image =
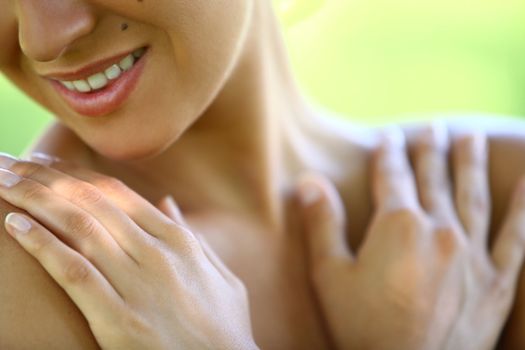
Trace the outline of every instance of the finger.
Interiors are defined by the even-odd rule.
[[[42,165],[49,166],[56,162],[60,162],[61,160],[60,158],[47,154],[39,152],[32,152],[27,159],[21,159],[24,160],[32,161],[34,162]]]
[[[469,235],[473,241],[486,248],[487,237],[489,229],[490,217],[490,196],[487,163],[488,153],[486,136],[481,134],[472,134],[460,138],[455,141],[453,147],[454,178],[455,184],[455,199],[458,215],[465,230]]]
[[[121,249],[112,237],[91,215],[55,193],[48,188],[32,180],[21,178],[7,170],[0,169],[0,197],[12,204],[26,211],[65,242],[88,259],[114,284],[126,285],[126,276],[124,272],[134,264],[132,259]]]
[[[451,196],[451,189],[449,177],[447,153],[448,151],[448,129],[439,123],[434,123],[423,132],[419,136],[415,146],[414,163],[418,191],[421,205],[426,212],[439,224],[448,226],[457,223],[457,219],[454,210],[454,205]]]
[[[202,234],[193,233],[194,235],[199,241],[207,258],[223,277],[226,280],[231,284],[241,281],[229,269],[211,247]],[[178,224],[188,227],[188,226],[179,208],[171,195],[169,195],[162,198],[157,207],[166,215],[172,219]]]
[[[301,208],[301,218],[304,224],[307,244],[307,249],[310,262],[313,267],[333,259],[342,259],[351,262],[353,258],[346,237],[346,227],[344,206],[335,186],[327,179],[321,175],[309,174],[305,174],[299,179],[298,186],[298,192]]]
[[[172,219],[175,223],[183,225],[187,225],[187,224],[178,206],[171,195],[169,195],[162,198],[157,206],[158,209],[168,217]]]
[[[113,324],[118,321],[117,316],[123,307],[122,298],[113,287],[89,261],[63,243],[44,227],[28,216],[17,213],[11,213],[6,216],[5,225],[7,232],[14,237],[26,251],[34,257],[50,275],[65,291],[79,308],[90,324]]]
[[[202,246],[202,239],[201,235],[195,233],[191,230],[180,209],[171,195],[167,195],[162,198],[157,206],[158,209],[165,215],[172,220],[175,224],[179,226],[179,231],[185,231],[187,236],[198,238]],[[176,235],[174,240],[170,240],[167,236],[165,239],[167,241],[171,241],[171,243],[178,244],[178,235]],[[206,253],[205,247],[203,245],[203,251]]]
[[[91,184],[52,168],[28,161],[14,161],[9,167],[10,170],[20,176],[45,186],[58,195],[73,204],[81,208],[99,222],[113,238],[118,244],[129,256],[138,261],[145,247],[149,245],[149,238],[139,226],[123,211],[107,198],[103,192],[95,186]],[[4,157],[0,155],[0,164],[6,165]]]
[[[200,242],[204,252],[209,261],[210,261],[223,277],[227,281],[232,284],[239,282],[240,280],[226,265],[209,244],[202,234],[196,234],[196,236]]]
[[[120,209],[144,231],[151,235],[160,239],[165,239],[168,235],[171,239],[174,231],[178,227],[173,225],[173,221],[165,215],[151,203],[130,188],[121,180],[63,161],[54,161],[49,166],[54,169],[75,179],[84,181],[93,185],[99,189],[114,205]],[[179,238],[185,238],[185,232],[179,231]]]
[[[376,207],[381,211],[390,211],[402,208],[419,208],[415,183],[413,175],[406,155],[404,135],[402,131],[396,128],[392,128],[383,134],[382,141],[377,151],[375,152],[373,162],[373,190]]]
[[[522,179],[514,194],[508,214],[497,237],[493,247],[492,256],[495,267],[501,272],[504,279],[508,281],[513,285],[517,280],[523,263],[525,248],[525,179]]]

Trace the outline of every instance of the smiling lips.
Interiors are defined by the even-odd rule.
[[[147,48],[142,47],[128,54],[115,63],[109,63],[103,68],[91,73],[87,78],[81,78],[81,73],[69,75],[62,75],[58,74],[53,77],[48,78],[53,87],[57,90],[71,108],[81,115],[92,117],[107,115],[120,107],[133,90],[141,74],[144,65]],[[68,78],[66,77],[72,77],[77,79]]]

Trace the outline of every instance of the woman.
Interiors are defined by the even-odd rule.
[[[292,78],[270,1],[151,1],[93,0],[49,1],[11,0],[0,16],[0,37],[4,46],[0,59],[1,71],[25,92],[55,114],[58,121],[27,151],[54,155],[65,160],[40,168],[36,163],[4,160],[1,166],[23,177],[18,179],[8,170],[2,172],[13,186],[2,190],[3,215],[23,209],[33,218],[30,232],[50,238],[53,233],[70,244],[80,255],[53,240],[65,255],[51,254],[47,257],[90,258],[92,270],[73,269],[73,281],[96,275],[117,301],[120,287],[111,285],[111,271],[92,272],[122,265],[95,261],[123,251],[102,252],[95,248],[125,246],[129,236],[155,243],[169,231],[182,240],[164,251],[170,258],[160,262],[150,253],[149,266],[165,266],[164,273],[128,274],[131,287],[119,292],[132,291],[142,318],[116,318],[106,298],[88,289],[70,287],[54,273],[63,260],[44,260],[24,238],[13,231],[13,221],[5,227],[17,240],[1,235],[0,274],[6,283],[0,291],[0,347],[5,348],[78,348],[150,346],[154,340],[162,345],[194,347],[229,348],[328,348],[331,342],[350,347],[353,340],[378,348],[362,339],[344,339],[346,320],[337,319],[340,294],[330,279],[311,288],[302,225],[308,232],[341,233],[341,216],[348,217],[349,246],[356,248],[364,238],[372,212],[368,165],[377,141],[377,131],[340,125],[314,111],[301,96]],[[458,296],[470,290],[478,290],[481,301],[498,299],[490,292],[502,290],[491,276],[509,276],[502,303],[486,302],[488,313],[499,316],[481,318],[490,331],[482,346],[490,346],[506,318],[520,261],[520,245],[509,245],[518,247],[506,269],[500,268],[476,274],[475,283],[463,288],[463,270],[450,259],[444,264],[447,278],[433,279],[441,291],[451,291],[453,285],[458,306],[445,313],[413,312],[410,302],[406,320],[393,310],[401,325],[410,325],[398,346],[455,346],[472,337],[469,320],[476,320],[479,300],[467,308]],[[396,224],[385,227],[404,232],[407,225],[420,235],[437,230],[431,218],[440,216],[447,227],[453,224],[450,203],[436,205],[436,213],[422,214],[415,202],[416,186],[399,143],[388,142],[376,152],[376,203],[380,209],[387,203],[398,203],[401,215],[390,217],[393,207],[376,215],[380,224],[384,217]],[[524,135],[514,128],[506,134],[490,135],[490,181],[493,194],[493,225],[500,228],[512,190],[523,172],[525,153]],[[310,222],[300,215],[293,194],[300,175],[306,172],[322,173],[327,179],[301,180],[324,186],[308,193],[306,203],[333,203],[327,207],[314,206],[326,219]],[[184,289],[169,305],[169,290],[158,292],[173,260],[181,254],[181,247],[190,249],[175,271],[185,268],[194,289]],[[441,159],[440,184],[445,178],[444,149],[408,139],[411,148],[433,152],[418,152],[419,176],[436,173],[425,159]],[[183,301],[208,285],[219,286],[188,305],[222,305],[223,318],[196,312],[198,323]],[[373,270],[341,289],[344,295],[366,295]],[[507,339],[518,345],[522,311],[519,294]],[[106,240],[106,245],[90,246],[65,235],[71,231],[85,235],[85,225],[92,225],[88,236]],[[370,340],[386,339],[385,347],[400,341],[399,332],[388,323]],[[126,221],[128,230],[108,228],[105,237],[100,234],[109,223],[88,221],[98,216]],[[61,202],[67,210],[85,210],[83,219],[67,223],[68,215],[53,212]],[[473,137],[465,139],[468,151],[466,159],[479,159],[480,145]],[[148,331],[166,329],[174,318],[158,312],[168,309],[183,316],[169,334]],[[253,339],[242,289],[229,273],[228,268],[247,286]],[[519,242],[519,230],[504,230],[495,239],[507,238],[502,242]],[[465,233],[456,227],[444,235],[454,242]],[[420,194],[448,192],[419,183]],[[451,299],[444,294],[432,293],[433,306]],[[201,233],[212,248],[197,248],[196,236]],[[380,319],[389,306],[387,299],[380,312],[370,309],[370,316]],[[146,235],[138,235],[138,226],[157,226]],[[48,232],[36,222],[45,220],[57,229]],[[392,185],[392,176],[402,174],[402,187]],[[387,230],[372,225],[366,237]],[[169,194],[175,199],[183,215],[164,197]],[[313,227],[318,223],[335,223],[334,229]],[[377,245],[372,256],[381,257],[384,248]],[[437,273],[433,259],[424,271]],[[333,182],[344,203],[340,203],[329,182]],[[207,267],[202,274],[193,273],[195,265]],[[157,202],[166,216],[147,205]],[[506,222],[516,224],[517,208]],[[422,298],[427,290],[408,288]],[[322,275],[339,279],[340,270]],[[468,259],[469,254],[463,252],[448,255]],[[479,181],[479,161],[476,173],[465,171]],[[310,271],[322,271],[328,267],[319,267],[310,265]],[[389,248],[405,245],[387,240]],[[482,237],[486,227],[472,229]],[[408,194],[396,192],[395,188],[409,189]],[[469,250],[486,251],[483,244]],[[348,251],[338,254],[348,262]],[[158,229],[159,221],[171,228]],[[221,319],[231,321],[221,329]],[[38,198],[44,186],[47,196]],[[138,218],[147,211],[145,222]],[[480,266],[462,262],[459,266]],[[23,248],[39,259],[35,261]]]

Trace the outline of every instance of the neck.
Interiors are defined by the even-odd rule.
[[[185,212],[216,211],[255,212],[263,216],[263,220],[278,228],[282,224],[283,202],[283,188],[287,181],[287,167],[295,162],[290,155],[288,143],[297,130],[294,124],[297,116],[305,112],[306,108],[291,73],[284,44],[274,14],[266,1],[255,1],[254,17],[237,64],[222,90],[202,116],[169,148],[156,158],[135,162],[130,165],[151,183],[155,183],[164,194],[171,194]]]

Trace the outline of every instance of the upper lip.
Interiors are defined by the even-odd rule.
[[[86,65],[80,68],[67,72],[53,72],[42,75],[42,76],[50,79],[68,81],[72,81],[76,80],[85,79],[90,76],[96,73],[103,72],[107,68],[114,64],[118,63],[124,58],[136,50],[137,49],[133,49],[116,55],[111,57],[102,59]]]

